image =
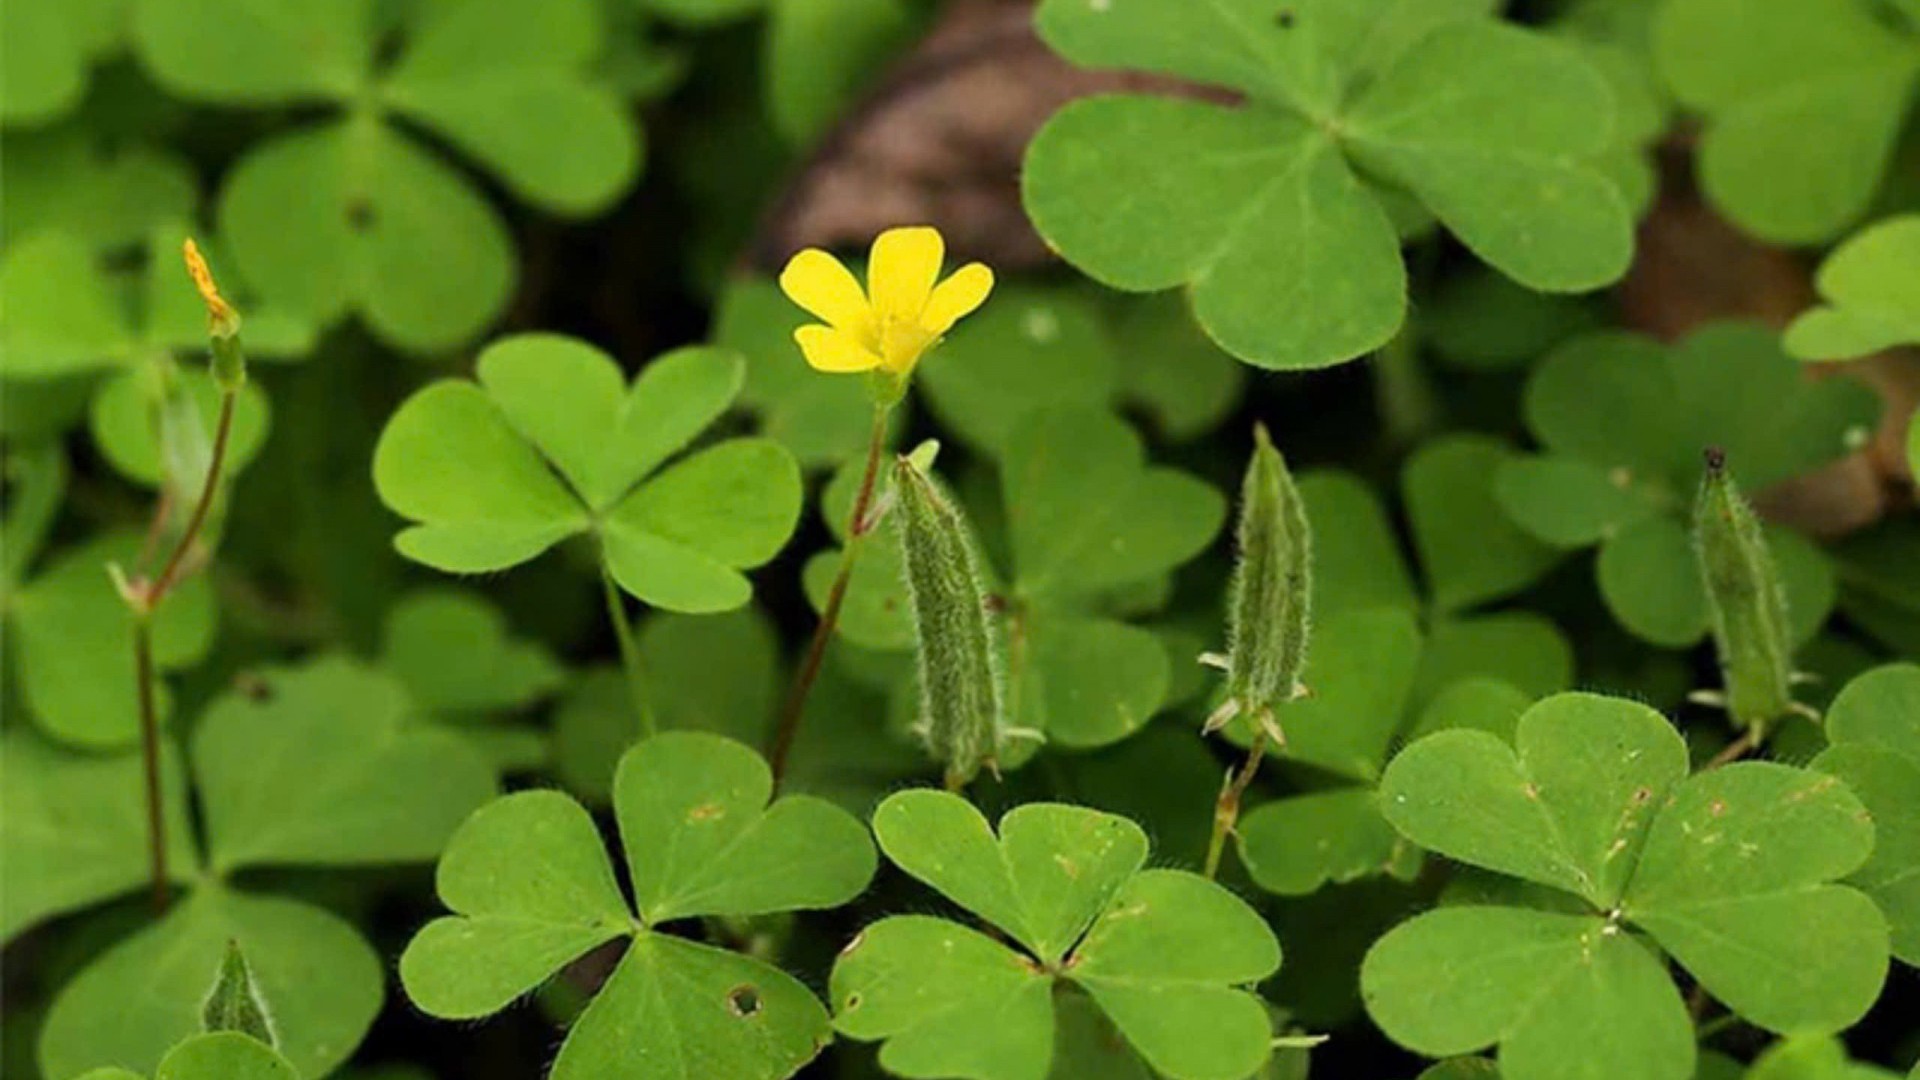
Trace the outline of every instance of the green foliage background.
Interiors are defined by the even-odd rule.
[[[27,1080],[950,1077],[996,1080],[1398,1078],[1860,1080],[1920,1073],[1920,424],[1909,417],[1920,322],[1920,4],[1912,0],[253,0],[8,0],[0,5],[0,419],[6,500],[0,571],[0,1075]],[[808,370],[764,238],[810,163],[872,117],[922,36],[966,6],[1011,10],[1067,68],[1153,75],[1060,107],[994,189],[1059,259],[1018,270],[923,363],[886,433],[894,451],[938,438],[937,473],[977,530],[1012,724],[1032,732],[959,796],[916,740],[915,625],[892,535],[868,538],[778,788],[762,755],[845,546],[872,414],[861,379]],[[1690,526],[1703,449],[1718,446],[1766,512],[1878,438],[1874,520],[1812,530],[1781,513],[1766,526],[1809,716],[1787,719],[1746,762],[1707,766],[1742,733],[1693,693],[1722,688]],[[1200,874],[1222,778],[1255,736],[1245,717],[1203,738],[1223,687],[1201,656],[1224,648],[1234,506],[1258,422],[1289,460],[1314,538],[1307,696],[1282,704],[1218,882]],[[205,553],[154,616],[154,801],[168,837],[160,910],[149,900],[148,793],[131,616],[110,578],[177,533],[209,464],[220,389],[206,368],[206,316],[176,254],[192,235],[242,316],[249,360]],[[1717,228],[1773,250],[1810,285],[1787,325],[1723,318],[1657,337],[1633,293],[1661,207],[1699,197]],[[273,1035],[201,1028],[232,942]],[[1880,393],[1845,362],[1892,349],[1909,395]]]

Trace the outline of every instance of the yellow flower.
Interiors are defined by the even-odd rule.
[[[794,336],[809,364],[819,371],[841,373],[880,370],[903,379],[954,324],[983,304],[995,283],[991,269],[980,263],[969,264],[936,285],[945,253],[941,233],[929,226],[891,229],[877,237],[870,252],[867,289],[864,293],[854,275],[836,258],[816,248],[796,254],[781,274],[780,285],[790,299],[826,324],[801,327]]]

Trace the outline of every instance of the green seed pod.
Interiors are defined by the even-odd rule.
[[[278,1047],[269,1011],[254,981],[249,967],[237,942],[229,940],[218,974],[202,1006],[202,1028],[205,1032],[238,1031],[272,1047]]]
[[[1792,653],[1783,586],[1758,520],[1732,478],[1721,451],[1712,448],[1706,452],[1707,469],[1696,501],[1694,531],[1695,550],[1708,600],[1711,627],[1723,677],[1727,711],[1740,726],[1761,729],[1795,708],[1791,693]]]
[[[1271,720],[1278,705],[1304,694],[1301,677],[1306,662],[1310,632],[1311,572],[1311,534],[1304,506],[1281,454],[1274,447],[1263,425],[1255,428],[1256,446],[1243,481],[1237,536],[1238,557],[1229,597],[1229,651],[1224,663],[1228,677],[1226,702],[1207,724],[1212,731],[1237,715],[1250,715],[1271,726],[1271,734],[1279,735]]]
[[[911,459],[903,457],[894,466],[895,526],[903,552],[904,575],[915,626],[921,711],[918,729],[933,757],[945,767],[948,787],[958,789],[996,757],[1003,729],[1004,703],[994,625],[978,566],[972,534],[962,512]]]

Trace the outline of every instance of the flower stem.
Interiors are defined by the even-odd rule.
[[[610,573],[603,562],[601,576],[608,613],[615,632],[630,697],[643,738],[657,734],[657,721],[646,697],[642,658],[624,600]]]
[[[200,494],[185,528],[159,574],[149,588],[149,607],[155,607],[180,576],[184,561],[203,527],[218,492],[230,440],[238,392],[235,388],[223,392],[210,460]]]
[[[153,690],[154,676],[151,641],[151,611],[135,611],[133,632],[137,696],[141,728],[152,901],[156,915],[164,910],[168,900],[168,892],[165,824],[163,815],[160,764],[160,735],[157,711]]]
[[[1267,724],[1255,724],[1253,739],[1244,762],[1237,771],[1230,771],[1217,800],[1212,833],[1210,837],[1204,870],[1205,875],[1209,880],[1216,877],[1227,837],[1233,830],[1238,818],[1243,796],[1256,774],[1260,763],[1265,755],[1269,737]]]
[[[873,497],[880,460],[887,434],[888,405],[875,405],[863,477],[847,523],[846,538],[835,577],[816,628],[781,710],[768,755],[772,775],[777,786],[783,776],[797,735],[807,698],[818,676],[826,651],[837,625],[859,549],[869,526],[866,519]]]
[[[1754,725],[1748,727],[1743,733],[1720,751],[1702,767],[1701,771],[1711,770],[1736,761],[1757,748],[1761,742],[1760,725]]]

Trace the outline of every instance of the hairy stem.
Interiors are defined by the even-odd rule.
[[[1717,768],[1735,761],[1757,748],[1762,738],[1760,725],[1749,726],[1738,738],[1731,742],[1704,765],[1701,771]]]
[[[1269,737],[1267,724],[1255,723],[1252,742],[1245,760],[1237,772],[1230,772],[1216,803],[1214,820],[1204,867],[1205,876],[1210,880],[1216,877],[1227,837],[1234,829],[1240,810],[1242,798],[1250,785],[1266,752]]]
[[[203,527],[218,493],[231,433],[238,394],[237,390],[229,389],[223,392],[210,460],[200,494],[184,529],[160,572],[149,587],[147,601],[149,609],[156,607],[181,574],[184,561]],[[164,510],[167,504],[163,498],[161,505]]]
[[[847,524],[846,538],[837,571],[820,618],[782,707],[769,750],[769,764],[776,785],[782,778],[797,735],[807,698],[817,678],[828,646],[834,634],[857,555],[869,524],[866,519],[873,497],[879,465],[887,433],[888,407],[876,405],[874,412],[864,472]]]
[[[151,642],[151,615],[149,611],[136,611],[134,621],[134,651],[138,706],[141,725],[145,792],[145,811],[148,834],[152,903],[156,913],[164,911],[168,900],[168,892],[165,824],[163,814],[160,763],[160,732],[154,692],[154,671]]]
[[[643,738],[657,733],[657,721],[646,697],[643,665],[635,633],[619,589],[603,563],[601,573],[604,594],[610,620],[615,632],[629,694]]]

